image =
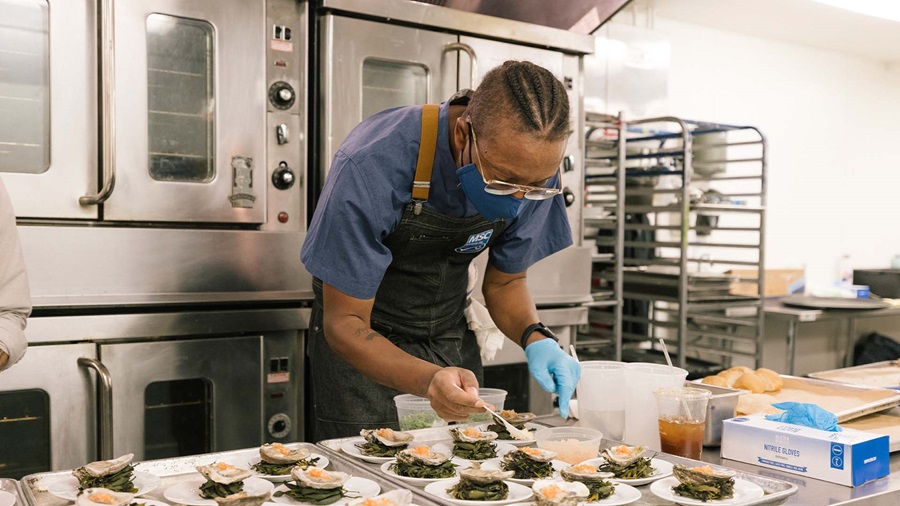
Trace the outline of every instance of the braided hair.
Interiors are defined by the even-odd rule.
[[[571,122],[569,116],[569,99],[563,84],[550,72],[544,68],[526,61],[514,61],[510,60],[491,70],[486,74],[468,106],[467,110],[482,137],[494,137],[499,127],[512,128],[520,132],[531,133],[539,140],[551,142],[563,140],[571,134]]]

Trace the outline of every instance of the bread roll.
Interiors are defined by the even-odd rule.
[[[738,402],[735,413],[737,416],[759,414],[776,414],[782,412],[771,404],[779,402],[776,398],[767,394],[745,394],[740,396]]]
[[[726,379],[720,376],[706,376],[701,382],[705,384],[710,385],[722,387],[729,387]]]
[[[726,370],[721,372],[716,375],[725,379],[728,387],[732,387],[737,380],[743,373],[739,371],[735,370]]]
[[[738,371],[742,374],[749,373],[755,371],[753,369],[745,366],[736,366],[726,370],[729,371]]]
[[[767,384],[765,380],[753,372],[742,374],[736,381],[733,386],[735,388],[747,390],[753,393],[764,393],[766,390]]]
[[[756,370],[756,374],[761,377],[769,383],[769,385],[766,391],[780,391],[783,387],[783,380],[779,374],[774,371],[770,369],[764,368],[760,368]]]

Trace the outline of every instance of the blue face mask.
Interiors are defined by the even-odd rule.
[[[521,208],[521,200],[512,195],[495,195],[487,193],[484,189],[485,183],[475,164],[471,163],[458,169],[456,173],[461,182],[462,188],[466,196],[481,216],[492,222],[499,219],[510,220],[516,217]]]

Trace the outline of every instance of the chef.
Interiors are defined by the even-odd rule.
[[[28,283],[16,227],[15,215],[3,182],[0,179],[0,371],[12,366],[22,358],[26,351],[27,343],[24,333],[26,322],[32,308]]]
[[[399,107],[380,112],[364,120],[350,133],[336,152],[300,256],[312,276],[315,299],[311,317],[309,346],[314,416],[313,437],[318,440],[355,435],[363,428],[398,427],[393,395],[404,392],[428,398],[439,416],[452,422],[484,410],[476,393],[483,371],[478,346],[464,316],[469,262],[486,250],[489,256],[482,291],[488,311],[499,329],[525,351],[530,371],[545,390],[559,394],[561,415],[566,416],[570,399],[581,372],[578,363],[561,350],[554,335],[540,321],[526,285],[526,270],[533,264],[573,243],[560,187],[560,167],[571,126],[566,88],[547,70],[528,62],[508,61],[487,73],[477,91],[464,90],[440,105]]]

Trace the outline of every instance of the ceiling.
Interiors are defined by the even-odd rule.
[[[810,0],[634,0],[632,4],[639,14],[648,7],[653,7],[655,16],[763,38],[776,40],[833,51],[886,62],[900,62],[900,23],[860,14],[826,5]],[[629,16],[626,11],[619,16]]]

